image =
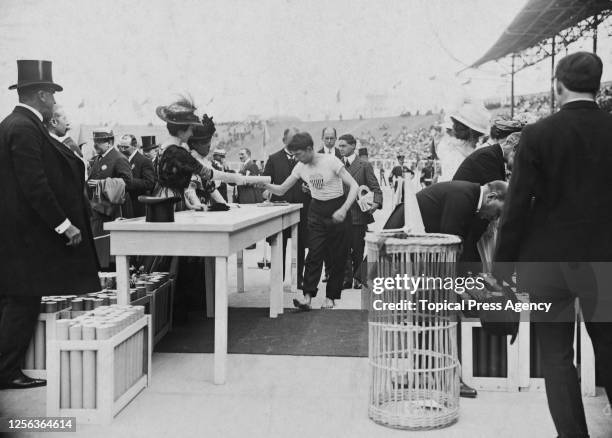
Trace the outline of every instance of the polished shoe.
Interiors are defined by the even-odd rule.
[[[460,383],[460,396],[466,398],[476,398],[477,396],[477,391],[473,388],[467,385],[462,381]]]
[[[362,284],[359,280],[355,279],[354,278],[353,285],[353,289],[360,289],[362,288]]]
[[[324,283],[328,281],[329,279],[329,275],[327,274],[325,274],[322,280],[323,283],[324,281]]]
[[[22,373],[21,372],[18,376],[11,380],[4,382],[0,382],[0,389],[25,389],[43,386],[46,386],[47,381],[43,379],[34,379],[29,377]]]

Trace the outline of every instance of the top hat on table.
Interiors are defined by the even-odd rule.
[[[35,85],[47,85],[57,92],[62,91],[63,87],[53,82],[52,75],[52,65],[51,61],[37,60],[17,60],[18,76],[18,80],[17,84],[11,85],[8,89],[18,89]]]
[[[141,136],[142,144],[142,150],[146,152],[147,152],[158,147],[156,143],[156,137],[154,136]]]
[[[178,197],[158,197],[142,195],[138,197],[138,201],[146,205],[146,222],[174,222],[174,204],[182,199]]]

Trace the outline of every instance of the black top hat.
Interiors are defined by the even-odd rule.
[[[110,139],[114,139],[114,134],[112,130],[98,129],[97,129],[93,131],[93,138],[94,142],[99,141],[104,141]]]
[[[52,75],[52,65],[51,61],[37,60],[17,60],[18,76],[18,83],[10,86],[9,89],[18,89],[34,85],[48,85],[58,92],[64,90],[61,86],[53,82]]]
[[[158,147],[155,136],[141,136],[142,142],[142,150],[146,152],[147,152]]]
[[[146,222],[174,222],[174,204],[182,199],[179,197],[155,197],[142,195],[138,197],[138,201],[146,205]]]

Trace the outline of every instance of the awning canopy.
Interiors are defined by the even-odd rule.
[[[475,68],[490,61],[500,59],[510,54],[517,53],[535,46],[539,43],[556,35],[560,32],[577,24],[586,19],[606,10],[612,9],[612,0],[529,0],[527,4],[519,13],[493,46],[479,59],[470,67]]]

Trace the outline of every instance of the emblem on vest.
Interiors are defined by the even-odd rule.
[[[319,190],[323,188],[323,176],[320,174],[314,174],[309,177],[309,181],[310,185]]]

